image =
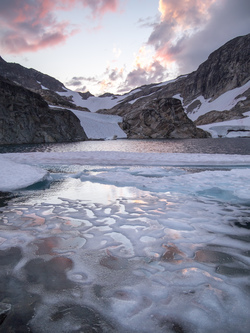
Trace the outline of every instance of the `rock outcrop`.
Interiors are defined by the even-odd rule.
[[[126,133],[129,138],[137,138],[142,139],[151,138],[155,139],[160,138],[202,138],[209,137],[209,134],[204,131],[197,129],[193,122],[185,114],[180,100],[172,98],[163,98],[154,100],[144,103],[140,100],[131,105],[129,110],[123,110],[126,112],[123,119],[122,128]]]
[[[71,112],[67,110],[62,111],[50,109],[45,101],[40,95],[22,87],[5,78],[0,77],[0,144],[13,144],[34,143],[57,142],[65,142],[85,140],[87,138],[78,118]]]

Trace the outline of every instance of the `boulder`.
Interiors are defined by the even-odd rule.
[[[173,98],[161,98],[159,99],[143,102],[143,100],[139,100],[131,106],[124,116],[122,125],[122,129],[126,132],[128,138],[135,138],[142,139],[151,138],[155,139],[164,138],[203,138],[211,136],[206,132],[197,128],[194,124],[187,116],[184,111],[180,100]]]

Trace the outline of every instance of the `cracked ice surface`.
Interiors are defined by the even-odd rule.
[[[36,191],[22,191],[1,209],[0,236],[0,253],[2,301],[12,304],[13,312],[17,313],[26,306],[27,326],[34,332],[179,332],[247,332],[250,326],[249,310],[250,300],[249,267],[250,263],[249,232],[250,199],[249,194],[249,168],[234,169],[224,168],[218,169],[128,166],[110,167],[78,167],[72,173],[72,168],[65,167],[63,176],[55,169],[51,175],[55,180],[48,189]],[[10,315],[2,325],[14,326],[14,321]]]

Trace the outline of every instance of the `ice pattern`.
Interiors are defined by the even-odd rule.
[[[139,166],[56,166],[50,170],[52,183],[42,190],[25,189],[1,208],[0,243],[1,284],[3,292],[2,302],[11,303],[15,314],[26,304],[27,326],[34,332],[171,332],[248,332],[250,325],[249,311],[250,299],[249,267],[250,261],[249,234],[250,212],[249,169],[245,167],[232,168],[226,167],[211,168],[207,167]],[[15,325],[9,316],[2,325]]]

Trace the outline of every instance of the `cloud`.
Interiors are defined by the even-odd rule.
[[[124,73],[124,69],[122,68],[120,68],[120,69],[116,67],[117,68],[113,68],[107,67],[105,72],[104,75],[106,78],[107,76],[107,80],[112,81],[116,81],[123,78]]]
[[[89,83],[98,84],[100,80],[99,78],[95,77],[88,77],[80,76],[76,77],[77,76],[73,77],[64,84],[67,86],[74,87],[78,87],[83,86],[85,82]],[[84,85],[84,89],[86,88]]]
[[[84,77],[73,77],[72,79],[66,82],[66,86],[72,86],[77,87],[82,86],[82,80],[84,80]]]
[[[109,11],[114,12],[118,9],[118,0],[45,0],[27,0],[23,1],[17,0],[0,0],[0,24],[1,28],[0,37],[0,45],[2,52],[16,54],[26,52],[34,52],[49,47],[55,46],[64,43],[70,37],[80,31],[74,24],[67,21],[58,22],[57,17],[57,10],[65,11],[70,10],[76,6],[81,6],[84,8],[90,8],[93,18],[99,18]]]
[[[209,54],[229,40],[240,35],[249,33],[250,21],[250,11],[249,0],[188,0],[184,1],[180,0],[159,0],[159,8],[161,15],[161,20],[153,29],[147,41],[147,45],[153,47],[155,51],[154,57],[159,60],[163,65],[169,62],[174,62],[178,65],[180,74],[188,73],[196,69],[202,62],[206,60]]]
[[[118,0],[79,0],[85,7],[89,7],[92,11],[92,13],[94,17],[102,15],[109,11],[114,12],[117,10],[118,6]]]
[[[157,83],[167,79],[168,73],[167,74],[167,69],[163,66],[161,64],[158,60],[153,60],[151,63],[144,67],[137,63],[136,67],[127,74],[125,82],[121,84],[118,90],[120,92],[125,92],[131,90],[136,87],[141,86],[146,84]]]

